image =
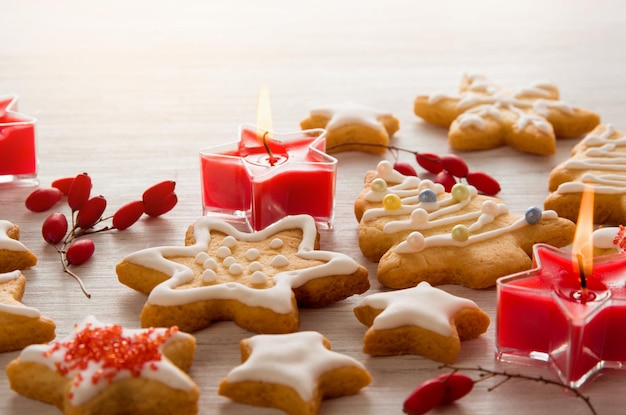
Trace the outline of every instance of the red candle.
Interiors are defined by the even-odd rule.
[[[548,362],[563,382],[573,387],[579,387],[604,368],[623,368],[626,364],[626,255],[620,254],[595,257],[593,261],[593,272],[585,277],[588,289],[586,296],[582,296],[578,267],[572,261],[572,253],[543,244],[534,245],[533,261],[535,265],[532,270],[502,278],[498,282],[496,339],[498,356],[502,361],[515,361],[542,360]]]
[[[202,150],[200,155],[201,165],[203,206],[204,214],[215,214],[244,221],[251,230],[260,230],[288,215],[309,214],[320,224],[328,227],[332,226],[337,160],[325,153],[325,131],[320,129],[287,134],[268,133],[267,148],[259,138],[257,126],[245,125],[240,128],[240,141]]]
[[[8,97],[0,97],[0,183],[36,184],[36,170],[37,166],[35,150],[35,119],[16,112],[17,108],[17,96],[10,96]]]

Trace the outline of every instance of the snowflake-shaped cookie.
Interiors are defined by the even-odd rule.
[[[330,350],[330,342],[318,332],[308,331],[288,334],[257,335],[241,341],[241,350],[242,364],[231,371],[220,383],[218,393],[238,402],[258,406],[277,408],[293,415],[317,415],[322,399],[355,394],[371,382],[371,376],[361,363],[350,357]]]
[[[476,75],[472,76],[464,75],[458,94],[435,93],[429,96],[418,96],[414,103],[414,113],[428,122],[444,127],[449,127],[449,142],[451,147],[461,150],[482,150],[495,148],[507,144],[520,151],[542,155],[553,155],[556,148],[555,137],[579,137],[591,131],[600,121],[600,117],[594,112],[572,106],[559,99],[558,87],[548,83],[534,83],[525,88],[507,90],[487,81],[483,76]]]
[[[0,272],[8,272],[16,270],[29,268],[36,265],[37,259],[35,255],[23,244],[19,240],[19,227],[6,220],[0,220]]]
[[[372,294],[366,297],[354,310],[355,315],[360,322],[369,327],[364,338],[364,352],[373,355],[385,355],[418,354],[433,360],[454,364],[461,349],[461,341],[475,338],[486,332],[490,322],[489,317],[473,301],[452,295],[425,282],[422,282],[413,288]]]
[[[212,321],[232,320],[241,327],[260,333],[284,333],[296,331],[299,324],[297,304],[316,307],[323,306],[367,290],[369,286],[368,271],[346,255],[317,249],[318,234],[313,218],[305,214],[287,217],[260,231],[253,233],[242,233],[228,223],[208,217],[202,218],[189,228],[185,247],[157,247],[139,251],[126,257],[116,268],[120,282],[149,295],[141,316],[142,326],[165,326],[176,325],[185,331],[195,331],[209,326]]]

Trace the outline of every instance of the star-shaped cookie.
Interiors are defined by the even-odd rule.
[[[23,244],[19,240],[19,227],[6,220],[0,220],[0,273],[29,268],[36,265],[37,259],[35,255]]]
[[[318,128],[323,128],[327,130],[326,141],[326,152],[331,153],[354,150],[380,154],[386,153],[390,138],[399,130],[399,120],[389,113],[353,103],[348,102],[324,108],[319,108],[311,111],[309,117],[301,121],[300,125],[303,130]]]
[[[565,246],[573,240],[575,225],[569,220],[558,217],[554,211],[546,211],[533,207],[522,215],[511,214],[507,206],[499,199],[477,194],[475,187],[459,183],[446,193],[441,185],[412,176],[405,176],[394,170],[389,161],[381,161],[376,170],[366,173],[364,189],[355,202],[355,211],[359,224],[359,245],[364,256],[378,264],[377,277],[382,284],[391,288],[409,288],[424,280],[434,285],[447,284],[458,284],[473,288],[486,288],[494,285],[498,277],[530,269],[533,244],[543,242],[558,246]]]
[[[452,295],[425,282],[422,282],[415,287],[401,290],[377,293],[367,296],[354,310],[354,314],[360,322],[369,327],[365,335],[363,352],[375,356],[385,355],[415,354],[446,363],[454,363],[461,348],[461,341],[475,338],[486,332],[490,322],[489,316],[480,309],[473,301]]]
[[[297,305],[317,307],[324,306],[352,295],[364,292],[369,288],[368,271],[346,255],[317,249],[318,233],[313,218],[307,214],[287,217],[260,231],[253,233],[242,233],[228,223],[209,217],[202,218],[189,228],[185,247],[159,247],[146,249],[129,255],[116,267],[120,282],[149,296],[141,315],[142,326],[179,326],[182,330],[190,332],[209,326],[212,321],[231,320],[243,328],[260,333],[284,333],[296,331],[299,325]]]
[[[361,363],[350,357],[330,350],[330,342],[318,332],[307,331],[287,334],[257,335],[241,341],[241,365],[233,369],[220,383],[218,393],[237,402],[264,407],[274,407],[292,415],[316,415],[323,399],[355,394],[371,382],[371,376]]]
[[[573,148],[571,157],[554,168],[550,175],[549,182],[550,193],[544,202],[545,208],[557,211],[559,215],[573,221],[577,221],[582,194],[585,187],[593,188],[594,198],[594,205],[593,212],[595,224],[626,224],[626,136],[609,124],[599,126],[582,140]]]
[[[433,124],[444,127],[449,127],[449,143],[452,148],[463,150],[483,150],[508,145],[520,151],[542,155],[554,155],[556,148],[555,137],[569,138],[581,136],[592,130],[600,121],[600,117],[594,112],[576,107],[559,100],[559,92],[557,87],[548,83],[534,83],[525,88],[507,90],[487,81],[482,75],[464,75],[458,94],[435,93],[429,96],[423,95],[417,97],[414,103],[414,111],[416,115]]]
[[[0,273],[0,328],[0,352],[19,350],[31,344],[47,342],[55,338],[55,323],[50,319],[41,315],[37,309],[26,306],[20,302],[24,294],[26,279],[19,270],[6,273]]]
[[[21,395],[55,405],[66,414],[120,413],[181,414],[193,414],[197,413],[198,388],[185,372],[190,368],[195,350],[195,338],[174,328],[129,330],[117,325],[104,324],[90,316],[74,327],[74,331],[63,340],[45,345],[32,345],[26,348],[7,366],[7,373],[12,389]]]

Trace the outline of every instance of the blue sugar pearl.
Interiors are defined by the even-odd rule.
[[[437,198],[437,197],[434,191],[430,189],[425,189],[420,192],[419,197],[419,202],[426,203],[431,203],[436,202]]]
[[[539,222],[541,220],[542,216],[542,211],[540,208],[536,207],[531,207],[526,211],[525,216],[526,221],[530,224],[535,224]]]

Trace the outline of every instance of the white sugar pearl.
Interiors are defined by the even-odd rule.
[[[203,264],[206,260],[210,258],[207,252],[199,252],[195,257],[195,262],[198,264]]]
[[[206,269],[217,270],[217,262],[212,258],[208,258],[203,264],[203,268]]]
[[[230,248],[234,248],[237,244],[237,242],[236,238],[230,235],[224,238],[222,242],[222,245]]]
[[[223,263],[225,267],[229,267],[234,264],[238,262],[237,261],[234,257],[230,256],[227,256],[223,261]]]
[[[273,259],[270,264],[271,266],[276,267],[283,267],[288,265],[289,261],[287,257],[283,255],[278,255],[273,258]]]
[[[259,262],[257,261],[253,261],[255,262],[251,262],[248,268],[251,272],[261,271],[263,269],[263,265]]]
[[[253,261],[259,258],[260,254],[260,252],[258,249],[254,248],[249,248],[245,254],[246,259],[250,261]]]
[[[278,249],[282,247],[284,243],[281,239],[277,238],[274,238],[270,243],[270,245],[269,245],[271,249]]]
[[[250,278],[251,283],[254,284],[265,284],[267,281],[267,277],[264,273],[260,271],[255,271]]]
[[[214,271],[210,269],[207,269],[203,272],[202,277],[203,282],[210,283],[214,282],[217,280],[217,276],[215,272]]]
[[[239,275],[243,273],[243,269],[241,265],[237,263],[234,263],[229,266],[229,270],[228,270],[231,275]]]
[[[217,250],[215,255],[219,258],[223,259],[231,255],[232,254],[231,249],[225,246],[220,246]]]

